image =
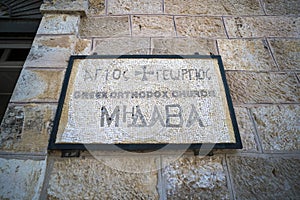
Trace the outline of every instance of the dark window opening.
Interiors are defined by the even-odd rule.
[[[28,44],[23,47],[25,48],[11,48],[9,47],[17,45],[15,44],[4,44],[8,47],[7,49],[1,48],[0,51],[0,122],[1,122],[10,99],[14,89],[23,65],[30,50],[27,46],[28,46]],[[1,39],[0,42],[1,47],[3,47],[3,44],[1,44]],[[19,43],[18,46],[20,45]]]
[[[28,54],[30,50],[31,49],[11,49],[9,54],[7,58],[7,61],[22,61],[26,60]]]
[[[20,73],[23,65],[26,59],[31,47],[32,42],[34,38],[40,22],[42,16],[40,12],[40,6],[43,1],[41,0],[8,0],[2,1],[0,0],[0,124],[4,115]]]

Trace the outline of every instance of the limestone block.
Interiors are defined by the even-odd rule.
[[[189,0],[185,1],[179,0],[165,0],[165,13],[177,15],[211,15],[215,16],[234,15],[260,15],[265,14],[259,4],[259,0],[209,0],[201,1]]]
[[[101,15],[105,14],[105,0],[88,0],[88,13],[86,14],[91,15]]]
[[[81,39],[79,38],[74,41],[76,41],[75,43],[74,52],[73,50],[73,55],[89,55],[91,54],[92,46],[92,40],[90,39]]]
[[[12,102],[57,102],[61,91],[63,77],[64,75],[64,70],[53,70],[31,69],[23,69],[21,73],[17,83],[11,99]]]
[[[129,36],[129,20],[127,16],[123,16],[119,17],[95,17],[83,18],[81,22],[80,23],[80,34],[81,36],[90,37],[114,37]]]
[[[240,40],[242,39],[234,40],[227,40],[218,40],[218,45],[220,54],[222,58],[223,63],[226,70],[245,70],[258,71],[277,70],[275,63],[272,58],[271,54],[268,48],[269,48],[265,40]]]
[[[45,0],[43,4],[41,5],[40,10],[43,13],[77,13],[77,12],[85,14],[88,8],[88,1],[86,0],[58,0],[54,1],[50,0]]]
[[[56,14],[45,14],[43,17],[38,30],[36,34],[75,34],[78,32],[78,28],[80,17],[79,15]]]
[[[263,0],[263,5],[266,11],[267,15],[299,15],[300,11],[300,7],[299,0]]]
[[[0,150],[8,152],[28,152],[45,153],[47,152],[48,140],[52,129],[55,111],[56,111],[56,105],[42,104],[34,104],[16,105],[10,104],[3,119],[0,129]]]
[[[139,15],[135,15],[133,16],[132,17],[132,34],[133,36],[150,37],[159,37],[157,36],[164,37],[170,37],[175,36],[175,31],[173,19],[171,16],[146,16],[142,15],[138,16]]]
[[[223,162],[223,158],[218,156],[210,157],[190,156],[186,155],[181,157],[177,160],[171,163],[169,162],[170,158],[168,157],[163,157],[163,174],[164,184],[166,189],[167,195],[167,199],[229,199],[230,197],[229,190],[227,184],[225,169]]]
[[[76,43],[77,39],[73,36],[42,36],[40,37],[36,37],[32,45],[30,52],[24,65],[26,67],[62,67],[66,68],[67,66],[70,55],[74,53],[74,47]]]
[[[84,159],[74,158],[76,159],[54,159],[53,168],[51,172],[49,184],[47,191],[47,199],[78,199],[78,197],[85,199],[158,199],[158,193],[156,188],[157,182],[157,171],[153,171],[141,173],[131,173],[115,169],[117,168],[122,169],[122,164],[126,168],[125,166],[130,166],[137,169],[153,167],[156,167],[157,163],[157,157],[140,157],[128,156],[116,157],[105,156],[95,159],[87,157]],[[107,165],[107,162],[114,163],[115,168],[111,165]]]
[[[162,1],[160,0],[150,0],[152,1],[146,0],[109,0],[108,3],[107,10],[108,8],[108,14],[162,14],[163,12],[162,8],[163,10]]]
[[[296,17],[278,16],[259,16],[255,17],[225,17],[224,19],[226,28],[228,32],[229,38],[244,38],[265,37],[291,37],[298,38],[299,36],[300,19]]]
[[[216,41],[214,40],[210,40],[194,38],[154,38],[152,39],[151,40],[151,48],[152,54],[168,54],[185,55],[192,54],[190,55],[197,53],[201,55],[210,55],[211,53],[216,55],[218,54],[216,48]]]
[[[271,105],[269,106],[263,106],[251,108],[257,128],[259,136],[262,142],[263,150],[270,152],[271,151],[294,151],[300,149],[300,126],[299,122],[300,105]]]
[[[280,69],[283,70],[299,70],[300,68],[300,40],[294,39],[273,39],[269,40],[274,57],[277,62]]]
[[[38,161],[34,160],[26,160],[10,159],[0,158],[0,169],[1,173],[0,180],[0,199],[9,199],[13,200],[26,199],[33,199],[35,200],[39,199],[40,191],[41,193],[41,188],[43,183],[44,175],[46,167],[46,161],[42,160]]]
[[[235,112],[237,121],[240,134],[243,146],[242,152],[243,151],[252,152],[256,152],[259,150],[258,149],[255,136],[255,129],[252,121],[250,117],[246,108],[242,107],[236,107],[234,108]]]
[[[218,17],[175,17],[175,21],[177,33],[178,36],[189,36],[196,37],[215,38],[227,38],[225,32],[224,27],[222,21],[222,19]]]
[[[231,174],[235,199],[256,199],[260,200],[269,199],[298,199],[300,187],[299,188],[300,170],[300,162],[299,158],[263,157],[250,157],[228,156],[228,163]]]
[[[150,38],[128,38],[122,37],[124,38],[115,38],[99,39],[95,40],[95,43],[93,52],[95,52],[100,55],[117,55],[144,54],[149,54],[150,42]]]
[[[294,74],[284,73],[276,73],[272,72],[268,73],[263,72],[259,73],[249,72],[239,72],[228,71],[226,74],[228,84],[230,89],[230,93],[234,103],[300,103],[300,90],[298,82]]]

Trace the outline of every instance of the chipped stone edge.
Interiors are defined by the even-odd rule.
[[[85,2],[85,3],[81,9],[64,8],[60,9],[48,7],[49,6],[45,4],[47,3],[43,3],[40,8],[40,10],[43,15],[46,14],[73,14],[71,15],[77,14],[81,16],[87,16],[88,8],[88,2]]]

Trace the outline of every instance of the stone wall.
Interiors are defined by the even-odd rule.
[[[42,6],[43,18],[1,125],[0,144],[0,199],[238,199],[300,199],[300,159],[299,154],[300,128],[300,18],[300,5],[298,0],[185,0],[54,0],[47,0]],[[47,152],[47,147],[64,75],[70,55],[90,55],[96,53],[100,55],[117,54],[218,54],[222,57],[244,147],[242,150],[216,150],[212,156],[195,156],[190,151],[177,158],[175,152],[127,154],[123,152],[83,152],[79,158],[62,158],[59,152]]]

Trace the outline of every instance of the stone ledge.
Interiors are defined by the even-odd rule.
[[[37,34],[73,34],[73,35],[78,33],[78,29],[80,18],[80,16],[78,15],[57,14],[47,14],[43,16],[43,17],[38,30],[37,29]]]
[[[50,0],[45,0],[43,4],[41,5],[40,10],[42,14],[75,14],[86,15],[89,5],[88,0],[58,0],[54,1]]]

